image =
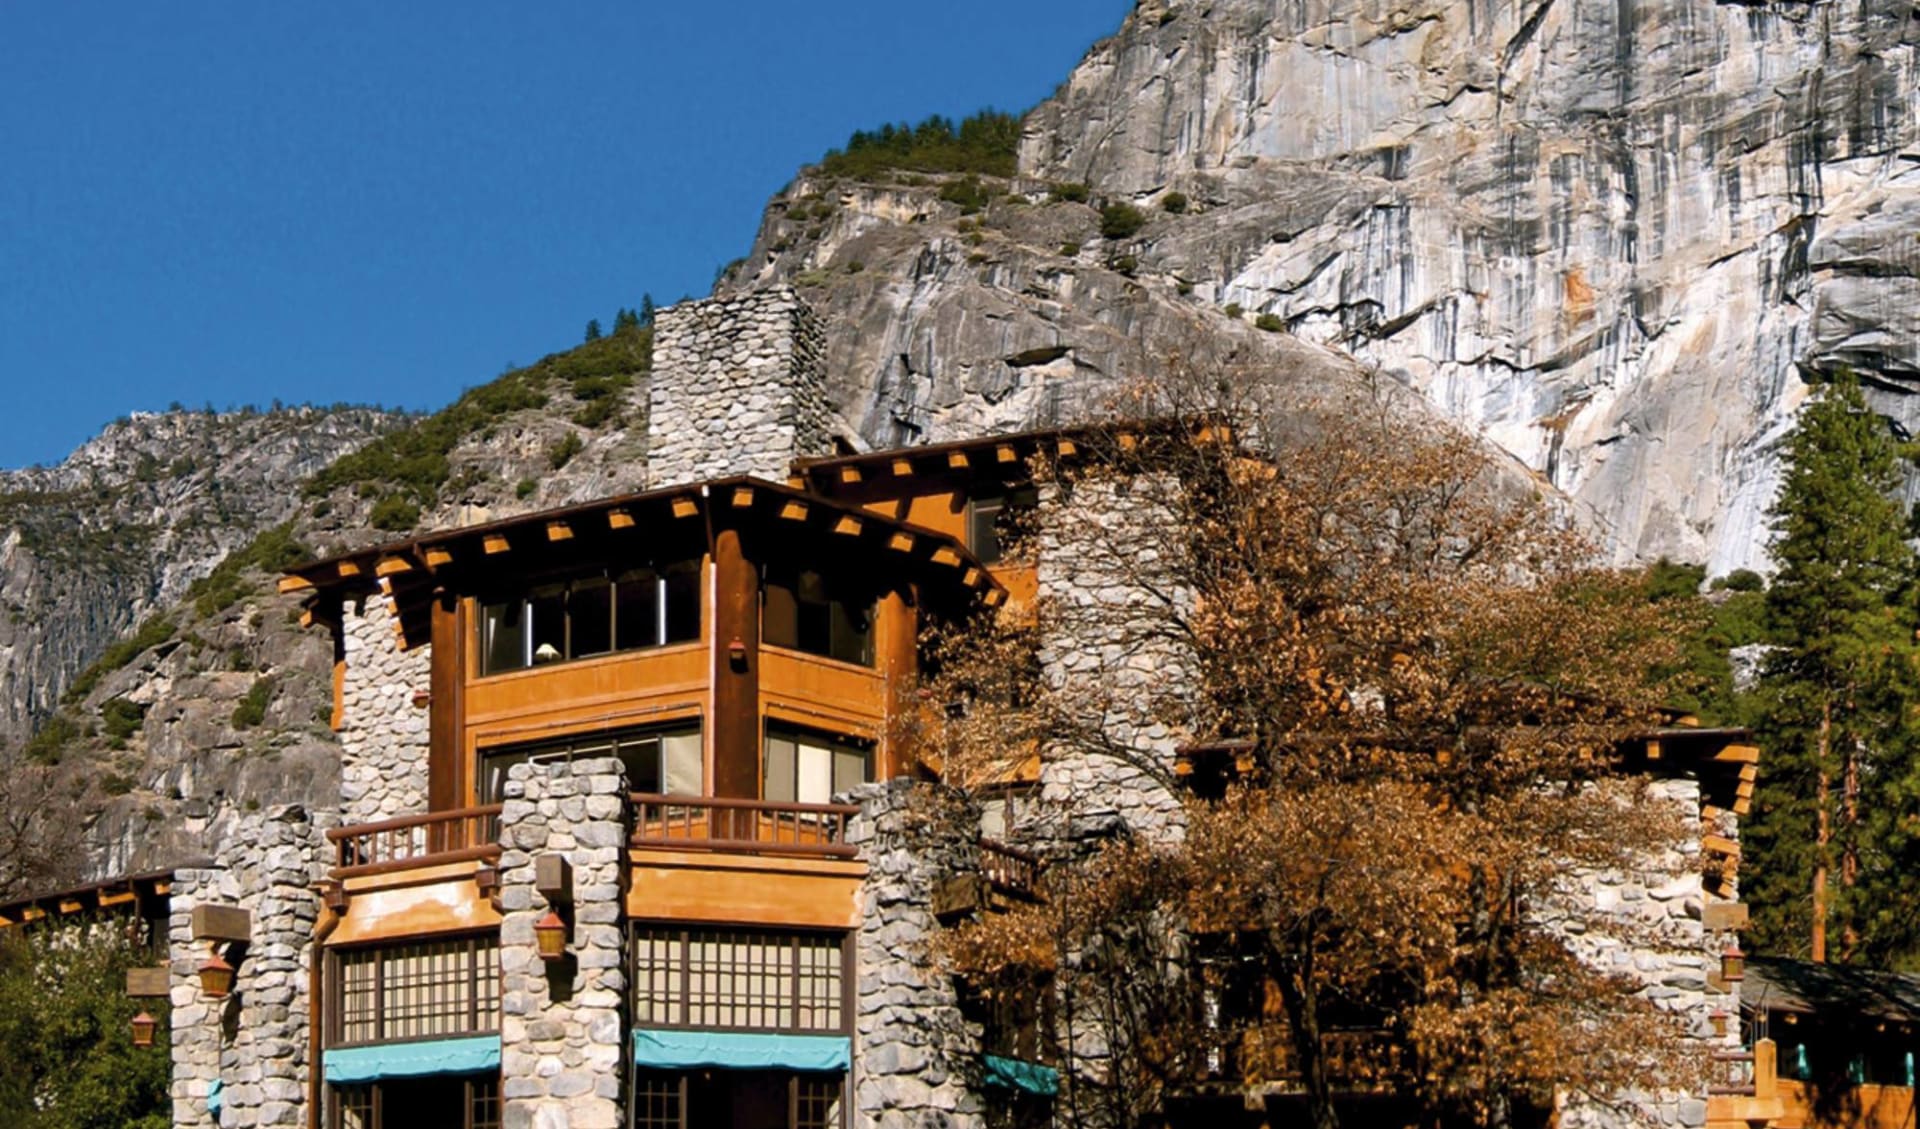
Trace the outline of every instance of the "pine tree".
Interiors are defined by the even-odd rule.
[[[602,329],[598,319],[590,319],[586,326],[584,340],[588,342],[594,341],[600,339],[602,335]]]
[[[1883,418],[1869,411],[1856,380],[1843,374],[1811,398],[1788,445],[1786,477],[1772,512],[1778,572],[1767,596],[1767,624],[1773,645],[1757,690],[1763,753],[1756,808],[1746,834],[1749,899],[1755,906],[1755,944],[1767,952],[1846,961],[1889,961],[1913,949],[1916,928],[1903,912],[1899,861],[1908,851],[1901,813],[1909,809],[1916,776],[1907,716],[1915,701],[1914,553],[1905,541],[1906,509],[1897,497],[1900,452]]]
[[[643,327],[649,327],[653,325],[656,313],[656,307],[650,293],[643,293],[639,314],[639,324]]]

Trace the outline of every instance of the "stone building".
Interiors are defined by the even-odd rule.
[[[299,567],[283,580],[336,642],[334,721],[344,765],[337,809],[257,812],[215,858],[173,874],[170,924],[174,1125],[184,1127],[635,1129],[1043,1124],[1063,1078],[1041,1040],[1023,1056],[1008,1054],[926,953],[948,878],[971,875],[1002,897],[1034,897],[1039,857],[996,837],[1036,831],[1019,811],[1038,797],[1071,815],[1044,834],[1180,834],[1176,737],[1137,710],[1108,718],[1118,756],[1053,762],[1014,773],[981,828],[927,820],[913,801],[925,789],[895,740],[925,625],[1042,598],[1082,609],[1081,624],[1120,623],[1133,601],[1084,543],[1086,532],[1122,519],[1126,499],[1097,489],[1066,491],[1032,480],[1036,457],[1073,460],[1078,432],[1027,433],[885,452],[849,452],[820,385],[820,327],[789,291],[685,304],[660,314],[649,402],[649,490],[542,513],[427,534]],[[1592,959],[1633,967],[1706,1032],[1733,890],[1701,887],[1698,843],[1677,844],[1668,875],[1593,875],[1588,899],[1643,916],[1648,903],[1673,922],[1661,951],[1622,951],[1590,932]],[[1739,733],[1674,733],[1662,765],[1672,797],[1704,817],[1745,807],[1752,756]],[[1046,678],[1120,666],[1141,692],[1181,681],[1178,652],[1126,649],[1084,630],[1041,642]],[[1011,511],[1026,511],[1042,531],[1022,558],[1003,555],[999,532]],[[1660,1099],[1672,1124],[1704,1124],[1704,1097]],[[231,990],[210,995],[200,974],[215,959],[233,967]]]

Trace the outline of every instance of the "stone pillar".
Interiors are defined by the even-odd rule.
[[[239,1129],[303,1129],[310,1124],[306,1089],[311,1066],[309,978],[318,905],[310,889],[321,835],[304,808],[279,806],[237,820],[215,867],[176,871],[170,901],[169,941],[172,1012],[172,1093],[175,1127]],[[222,1000],[207,998],[199,987],[198,968],[210,955],[209,943],[192,939],[192,908],[209,903],[239,906],[251,914],[251,937],[238,961],[234,990]],[[206,1106],[213,1081],[222,1082],[223,1110],[216,1123]]]
[[[657,313],[648,399],[648,479],[656,487],[735,475],[751,475],[784,482],[793,457],[830,453],[837,424],[825,392],[822,368],[824,336],[818,320],[791,288],[782,287],[733,296],[681,303]]]
[[[564,763],[519,765],[511,769],[504,793],[501,860],[502,1086],[504,1125],[509,1129],[618,1129],[625,1124],[628,992],[624,918],[628,818],[624,766],[615,758],[593,758]],[[549,967],[538,955],[533,925],[553,907],[535,888],[536,860],[543,855],[561,855],[571,863],[572,908],[558,907],[571,924],[567,960]]]
[[[855,1124],[920,1129],[971,1129],[984,1123],[978,1088],[981,1031],[962,1016],[952,978],[934,966],[927,946],[940,928],[930,906],[935,885],[944,876],[978,868],[975,838],[962,820],[929,816],[929,805],[939,800],[930,787],[905,779],[857,788],[848,798],[863,808],[849,826],[848,841],[859,848],[870,869],[861,889],[854,974],[856,978],[854,1080]]]
[[[399,651],[390,596],[373,594],[345,603],[340,614],[346,665],[343,695],[343,726],[340,732],[342,821],[350,825],[427,812],[429,765],[429,711],[413,705],[413,694],[430,689],[429,647]]]

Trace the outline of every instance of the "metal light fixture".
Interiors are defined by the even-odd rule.
[[[232,989],[235,977],[235,967],[224,960],[216,948],[211,950],[209,959],[199,966],[198,972],[203,992],[212,998],[224,998]]]
[[[566,954],[567,927],[565,922],[555,911],[550,911],[534,925],[538,953],[542,960],[551,963],[563,960]]]
[[[1721,959],[1721,979],[1730,984],[1736,984],[1744,979],[1745,956],[1736,942],[1730,942]]]
[[[132,1045],[137,1048],[148,1048],[154,1045],[157,1022],[150,1014],[143,1010],[131,1020],[131,1031]]]
[[[1711,1012],[1709,1017],[1712,1031],[1716,1038],[1722,1038],[1727,1035],[1729,1023],[1729,1015],[1724,1009],[1716,1009]]]

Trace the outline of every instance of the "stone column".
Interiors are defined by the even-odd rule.
[[[628,988],[623,922],[628,826],[626,777],[617,758],[593,758],[566,763],[518,765],[511,770],[504,794],[501,861],[502,1083],[504,1125],[509,1129],[618,1129],[625,1124]],[[572,908],[557,907],[570,924],[567,960],[548,966],[538,955],[533,925],[553,907],[535,888],[536,859],[548,854],[564,856],[571,865]]]
[[[209,999],[201,991],[197,970],[209,953],[205,944],[192,939],[191,914],[198,904],[238,901],[238,882],[222,867],[176,869],[172,880],[168,931],[171,1017],[171,1071],[172,1125],[177,1129],[209,1129],[217,1123],[207,1110],[208,1090],[220,1075],[223,1019],[233,997],[225,1001]]]
[[[390,596],[372,593],[347,603],[341,612],[345,663],[342,730],[341,789],[343,823],[361,823],[426,812],[429,769],[429,719],[427,711],[413,704],[413,695],[430,687],[430,648],[422,646],[403,652],[398,649]]]
[[[931,908],[934,885],[946,875],[977,868],[977,845],[959,821],[929,816],[928,804],[937,800],[929,787],[906,780],[857,788],[849,798],[863,807],[848,829],[848,841],[859,847],[870,871],[861,889],[854,975],[856,979],[854,1081],[855,1124],[922,1129],[967,1129],[982,1124],[982,1107],[976,1087],[980,1058],[980,1030],[962,1016],[952,979],[933,965],[927,946],[940,928]]]

